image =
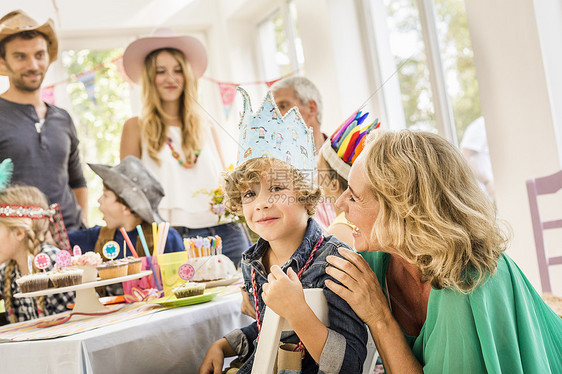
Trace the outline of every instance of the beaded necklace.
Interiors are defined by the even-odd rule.
[[[173,156],[178,162],[181,166],[187,169],[194,167],[197,162],[199,156],[201,152],[201,150],[199,149],[195,151],[195,157],[192,163],[188,163],[184,161],[181,159],[179,154],[175,149],[172,144],[172,142],[171,138],[167,138],[167,143],[171,151]]]
[[[255,340],[259,341],[259,333],[261,330],[261,321],[258,303],[257,285],[256,278],[255,269],[253,266],[251,271],[252,277],[252,282],[254,301],[254,305],[256,313],[256,320],[258,328],[258,338]],[[319,247],[322,243],[324,239],[322,235],[315,245],[309,257],[297,275],[300,280],[302,274],[308,267],[312,262],[315,254]],[[299,341],[299,348],[301,344]]]

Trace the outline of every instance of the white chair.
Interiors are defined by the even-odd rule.
[[[292,331],[290,324],[274,312],[267,306],[262,324],[262,327],[252,369],[252,374],[264,374],[273,373],[274,366],[282,331]],[[304,289],[305,300],[315,314],[324,325],[329,326],[328,313],[328,307],[326,299],[321,288],[314,289]]]
[[[273,370],[276,358],[282,331],[292,331],[290,324],[274,312],[267,306],[262,324],[262,327],[252,370],[252,374],[260,374],[273,373]],[[328,310],[327,302],[322,289],[316,288],[314,289],[304,289],[305,300],[315,314],[324,325],[329,327]],[[369,340],[367,344],[367,356],[364,365],[363,374],[373,373],[378,355],[373,341],[369,333]]]
[[[368,332],[367,351],[367,355],[364,363],[363,370],[362,374],[373,374],[375,369],[376,363],[379,356],[373,339],[369,330]]]

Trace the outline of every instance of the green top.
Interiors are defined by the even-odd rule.
[[[432,289],[429,296],[426,320],[418,337],[405,336],[412,351],[427,373],[506,373],[510,374],[525,373],[562,373],[562,320],[544,302],[512,259],[503,254],[498,261],[497,269],[493,276],[469,294],[464,294],[448,289]],[[385,277],[390,255],[383,252],[361,252],[377,277],[384,293],[386,289]]]

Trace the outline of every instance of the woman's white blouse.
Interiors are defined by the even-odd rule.
[[[143,148],[141,158],[143,162],[156,176],[164,188],[165,194],[159,206],[159,212],[163,219],[173,226],[182,226],[190,228],[202,228],[218,225],[218,217],[210,211],[210,197],[208,193],[218,187],[222,168],[218,152],[209,127],[204,127],[204,143],[195,166],[188,169],[184,168],[173,156],[169,147],[166,143],[159,153],[160,166],[149,156],[145,146]],[[179,127],[172,126],[168,128],[167,134],[172,140],[172,145],[183,161],[185,161],[185,157],[181,148],[181,131]]]

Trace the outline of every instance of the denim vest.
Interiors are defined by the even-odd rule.
[[[350,248],[334,236],[328,235],[318,249],[311,264],[301,275],[301,281],[303,288],[323,288],[328,303],[330,324],[328,338],[324,346],[318,365],[307,352],[302,364],[302,373],[361,373],[366,354],[367,333],[364,324],[347,303],[324,285],[326,279],[335,280],[328,276],[325,271],[327,264],[326,258],[329,254],[341,257],[336,250],[340,247]],[[258,306],[262,321],[266,306],[261,297],[262,287],[267,281],[267,275],[261,260],[269,247],[269,243],[260,238],[257,243],[251,247],[243,254],[241,264],[245,286],[248,291],[251,303],[255,306],[251,271],[255,269],[258,300]],[[240,369],[239,374],[250,373],[258,334],[257,322],[248,326],[230,333],[225,337],[244,364]],[[300,245],[290,258],[281,268],[286,272],[290,266],[297,274],[304,265],[322,234],[320,227],[313,219],[309,219],[304,237]],[[299,339],[294,332],[283,332],[281,339],[284,343],[298,343]]]

